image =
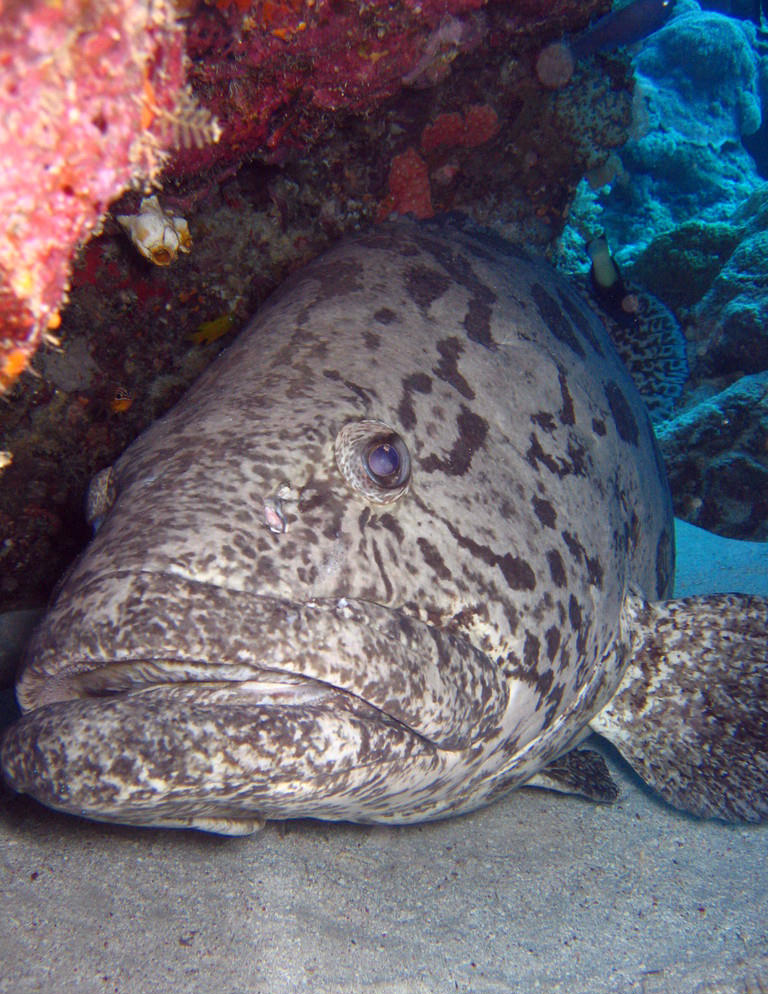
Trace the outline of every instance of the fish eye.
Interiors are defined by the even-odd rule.
[[[368,500],[375,503],[390,504],[406,493],[410,480],[411,463],[407,446],[401,436],[384,422],[366,419],[345,425],[337,435],[335,443],[335,454],[338,467],[350,486]]]

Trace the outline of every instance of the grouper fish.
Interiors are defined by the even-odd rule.
[[[427,223],[394,222],[343,242],[290,278],[172,411],[146,431],[92,486],[88,505],[97,533],[60,587],[32,640],[16,688],[22,714],[2,742],[2,771],[12,787],[52,807],[98,820],[244,834],[271,819],[307,817],[368,823],[408,823],[468,812],[525,785],[549,787],[606,801],[617,795],[603,758],[579,744],[593,730],[611,740],[641,777],[673,805],[702,816],[754,822],[768,818],[768,599],[730,594],[670,601],[674,546],[670,494],[646,409],[601,324],[581,296],[545,263],[458,219]]]

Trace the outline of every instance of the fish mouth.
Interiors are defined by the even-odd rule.
[[[255,596],[175,576],[143,574],[130,580],[131,594],[117,609],[114,595],[103,596],[104,579],[76,590],[78,610],[73,612],[70,598],[60,598],[35,634],[17,693],[25,715],[8,731],[2,744],[2,770],[11,785],[50,806],[103,820],[142,824],[191,824],[190,819],[313,817],[387,822],[420,820],[456,810],[461,801],[444,788],[449,768],[499,726],[508,699],[501,675],[490,660],[466,640],[409,617],[403,611],[360,600],[337,598],[298,603],[269,596]]]
[[[371,708],[442,749],[461,749],[487,734],[505,712],[508,687],[497,665],[466,638],[417,619],[403,609],[346,597],[313,599],[299,602],[269,595],[256,595],[173,574],[126,571],[91,579],[54,605],[33,638],[16,693],[24,712],[62,701],[131,694],[162,686],[225,687],[253,706],[304,706],[332,693]]]

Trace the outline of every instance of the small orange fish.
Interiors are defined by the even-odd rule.
[[[115,391],[110,403],[110,410],[114,413],[123,413],[129,410],[135,400],[124,387],[119,386]]]
[[[191,333],[189,337],[197,345],[210,344],[223,336],[231,329],[233,322],[233,316],[227,313],[209,321],[204,322],[199,325],[196,331]]]

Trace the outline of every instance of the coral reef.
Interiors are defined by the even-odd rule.
[[[412,145],[393,159],[390,166],[386,195],[379,208],[376,219],[383,220],[393,213],[402,214],[410,213],[419,218],[432,217],[435,213],[430,175],[434,181],[440,201],[438,209],[446,209],[445,197],[466,164],[466,156],[460,154],[459,150],[476,148],[492,140],[499,133],[500,125],[496,111],[490,105],[470,105],[464,113],[456,111],[440,114],[433,122],[427,123],[421,134],[420,142],[421,156]]]
[[[673,310],[686,312],[703,297],[742,237],[738,228],[730,222],[690,220],[655,237],[635,260],[632,266],[632,274],[641,284],[666,301]]]
[[[768,369],[768,229],[744,237],[736,248],[692,313],[696,346],[695,371],[703,376],[718,376],[759,372]]]
[[[473,148],[486,143],[498,133],[500,125],[496,111],[490,105],[473,105],[468,107],[464,113],[457,112],[440,114],[435,121],[426,125],[421,136],[421,149],[426,154],[439,150],[459,147]]]
[[[709,132],[718,131],[722,134],[750,135],[758,128],[761,116],[757,88],[757,56],[753,47],[754,26],[714,12],[702,12],[692,5],[688,13],[683,10],[645,46],[636,59],[636,70],[645,78],[675,94],[688,110],[688,126],[683,133],[693,137],[701,133],[702,122]],[[695,113],[702,110],[707,111],[704,123]],[[681,115],[676,121],[679,127],[685,127],[685,117]]]
[[[632,276],[667,299],[685,324],[690,374],[677,417],[662,428],[660,439],[677,501],[676,512],[693,523],[734,538],[768,539],[766,491],[768,487],[768,228],[768,183],[762,183],[733,211],[728,222],[691,220],[656,237],[631,266]]]
[[[409,214],[421,219],[432,217],[434,213],[432,202],[428,168],[424,160],[413,147],[409,146],[406,151],[394,157],[391,164],[388,181],[388,192],[379,210],[378,219],[383,220],[392,213]]]
[[[46,329],[56,331],[67,289],[71,259],[77,246],[96,230],[109,203],[132,183],[155,178],[165,159],[167,115],[172,115],[183,80],[183,33],[165,0],[96,0],[88,4],[15,1],[4,5],[0,26],[0,57],[3,67],[3,84],[0,88],[0,306],[0,389],[10,383],[24,367]]]
[[[768,371],[757,375],[743,377],[731,387],[698,403],[659,430],[659,440],[675,498],[675,512],[689,522],[730,537],[768,541]]]
[[[57,329],[75,251],[99,226],[110,203],[131,187],[146,190],[167,166],[162,182],[185,183],[185,193],[203,196],[212,183],[234,172],[249,155],[282,166],[294,153],[322,155],[322,146],[350,114],[368,115],[407,90],[416,108],[422,92],[448,80],[459,58],[477,54],[478,73],[473,94],[461,94],[465,103],[477,103],[485,87],[499,88],[499,74],[510,50],[526,55],[536,39],[532,31],[555,32],[569,24],[581,28],[591,15],[604,11],[607,0],[486,4],[484,0],[368,1],[360,7],[326,0],[216,0],[95,0],[84,6],[72,0],[16,0],[4,7],[0,39],[5,84],[0,95],[0,194],[5,236],[0,240],[0,314],[4,327],[0,348],[0,390],[9,386],[22,370],[45,332]],[[399,148],[381,148],[392,157],[405,152],[406,144]],[[388,165],[379,163],[379,184]]]
[[[740,538],[766,538],[765,505],[761,496],[768,470],[765,393],[756,392],[755,379],[740,380],[746,373],[763,378],[768,368],[768,190],[745,146],[751,134],[762,134],[760,96],[768,62],[752,24],[712,12],[702,12],[695,0],[677,0],[672,19],[644,43],[634,60],[638,75],[632,138],[616,154],[622,161],[614,176],[601,176],[611,187],[591,190],[582,182],[571,213],[572,226],[564,234],[557,260],[564,270],[576,274],[586,267],[585,242],[605,230],[626,278],[661,298],[674,312],[686,335],[690,378],[676,406],[676,416],[663,428],[664,452],[668,458],[677,512],[695,523]]]
[[[768,487],[768,242],[768,183],[762,183],[731,213],[728,221],[690,220],[656,236],[625,270],[636,283],[657,294],[671,306],[684,326],[690,374],[675,416],[658,430],[676,502],[676,513],[692,523],[730,537],[758,540],[768,539],[766,491]]]
[[[710,394],[728,386],[738,374],[762,372],[768,368],[768,184],[759,182],[752,192],[730,215],[728,221],[690,220],[661,234],[652,240],[630,267],[633,278],[668,302],[686,324],[692,382],[688,392],[692,397],[705,380]]]
[[[605,226],[613,245],[632,245],[635,254],[656,235],[689,220],[725,221],[759,179],[754,162],[740,139],[759,128],[761,117],[758,87],[758,57],[754,47],[754,26],[716,13],[703,13],[692,0],[679,0],[674,17],[650,38],[635,59],[639,97],[643,100],[636,113],[637,134],[620,150],[624,175],[599,201],[605,209]]]

